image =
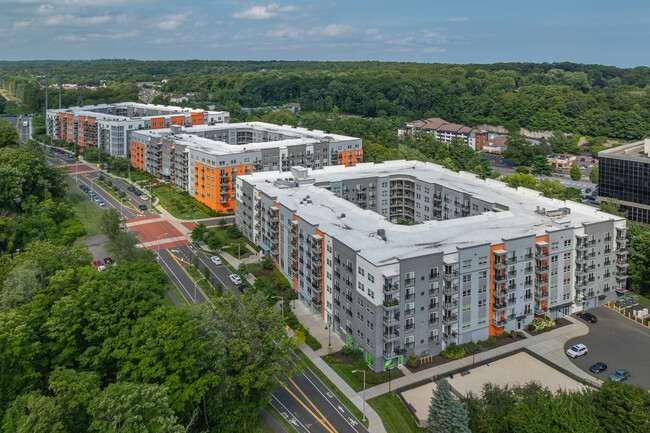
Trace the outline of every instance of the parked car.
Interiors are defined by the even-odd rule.
[[[135,190],[134,193],[136,196],[140,196],[143,194],[139,191]]]
[[[135,188],[132,186],[128,186],[127,189],[129,191],[135,191]]]
[[[621,368],[610,375],[609,379],[612,381],[624,381],[630,378],[630,372]]]
[[[143,204],[141,204],[140,206],[139,204],[139,209],[144,211],[147,210],[147,206]]]
[[[140,198],[143,200],[148,200],[148,196],[143,194]]]
[[[101,199],[98,202],[97,200],[97,204],[102,207],[106,206],[105,205],[105,201],[104,203]]]
[[[248,287],[244,284],[239,284],[237,287],[237,288],[241,293],[245,293],[244,292],[247,288]]]
[[[587,160],[585,158],[581,158],[580,160],[581,162],[585,162]]]
[[[107,257],[103,259],[105,264],[108,265],[110,265],[114,263],[113,259],[111,257]]]
[[[233,274],[232,273],[229,277],[229,278],[233,283],[237,285],[241,285],[243,283],[242,279],[239,275]]]
[[[106,271],[106,269],[105,267],[100,260],[95,260],[94,259],[93,264],[99,272],[100,271]]]
[[[588,312],[579,312],[576,316],[588,322],[592,323],[596,323],[597,321],[597,317],[594,315]]]
[[[211,259],[212,262],[216,265],[222,265],[222,262],[220,258],[216,256],[212,256]]]
[[[566,350],[566,354],[570,357],[575,359],[576,358],[580,356],[585,355],[589,352],[588,351],[587,347],[583,344],[577,344],[573,346]]]
[[[590,193],[591,192],[591,188],[586,188],[585,191],[586,193]]]
[[[598,374],[602,372],[607,370],[607,366],[605,363],[601,362],[597,362],[589,368],[592,373]]]

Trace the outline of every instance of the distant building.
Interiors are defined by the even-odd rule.
[[[503,154],[507,148],[506,142],[508,138],[505,136],[496,136],[488,141],[483,147],[482,151],[486,153],[495,154]]]
[[[572,155],[562,154],[555,154],[547,156],[547,160],[551,166],[559,168],[567,168],[571,167],[576,160],[576,157]]]
[[[455,138],[461,138],[467,144],[475,150],[481,150],[488,140],[488,131],[481,130],[463,125],[448,122],[439,118],[430,118],[403,123],[398,130],[399,135],[407,134],[412,136],[414,130],[422,130],[433,134],[436,139],[445,143],[449,143]]]
[[[599,152],[599,196],[605,200],[612,198],[620,201],[622,210],[627,211],[628,220],[650,224],[650,137],[644,140]]]

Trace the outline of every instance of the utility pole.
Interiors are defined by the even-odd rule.
[[[46,114],[48,107],[48,80],[46,75],[45,77],[45,114]]]
[[[20,87],[18,84],[16,89],[17,101],[17,107],[20,107]]]
[[[59,89],[59,107],[59,111],[62,107],[62,89],[61,80],[59,77],[59,83],[58,81]]]

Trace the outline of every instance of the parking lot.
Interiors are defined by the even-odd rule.
[[[565,350],[574,344],[583,343],[588,347],[588,354],[571,361],[585,373],[603,380],[607,380],[610,374],[618,369],[627,369],[631,375],[627,383],[638,385],[650,390],[650,330],[624,317],[619,313],[605,307],[590,310],[598,319],[597,323],[586,323],[591,330],[588,334],[568,341],[565,346]],[[589,367],[597,362],[604,362],[608,367],[607,371],[597,375],[590,372]]]

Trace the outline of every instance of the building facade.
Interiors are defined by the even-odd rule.
[[[620,201],[622,210],[626,211],[628,220],[650,224],[650,137],[645,140],[614,148],[599,152],[599,198],[606,201],[609,197]]]
[[[581,204],[544,198],[538,191],[509,188],[506,184],[467,173],[455,173],[434,164],[409,161],[391,161],[381,164],[362,164],[353,168],[329,167],[317,171],[295,166],[290,173],[257,173],[237,178],[236,222],[245,235],[273,257],[275,265],[288,279],[301,300],[320,316],[345,343],[363,350],[366,362],[376,371],[405,362],[410,353],[422,356],[437,354],[450,344],[485,340],[491,336],[524,328],[535,316],[548,315],[555,319],[578,310],[589,309],[615,298],[615,290],[626,286],[626,220]]]
[[[133,131],[130,137],[130,153],[132,166],[152,174],[163,181],[171,182],[217,212],[232,213],[235,207],[236,180],[238,176],[261,171],[285,172],[295,165],[305,166],[316,170],[333,165],[353,166],[363,161],[362,139],[288,126],[281,126],[259,122],[201,125],[186,127],[173,124],[170,128]]]
[[[49,137],[77,144],[82,150],[86,147],[98,148],[114,156],[129,157],[129,144],[131,132],[139,130],[168,128],[173,125],[183,125],[188,126],[229,122],[229,113],[178,107],[128,102],[121,103],[93,105],[60,109],[46,110],[46,131]]]
[[[488,133],[487,131],[449,122],[439,118],[428,118],[402,124],[398,130],[399,135],[407,134],[413,136],[414,131],[421,130],[434,135],[437,140],[449,144],[455,138],[459,138],[475,150],[481,151],[488,140]]]

